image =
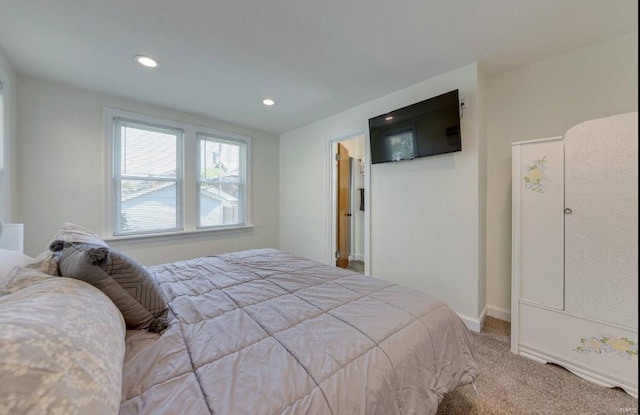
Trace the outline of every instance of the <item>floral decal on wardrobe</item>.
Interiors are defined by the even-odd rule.
[[[525,166],[526,171],[526,175],[524,176],[525,188],[534,192],[544,193],[544,188],[547,184],[548,180],[544,172],[546,171],[547,167],[547,156],[545,156],[541,159],[535,160],[530,164]]]
[[[635,342],[625,337],[610,337],[603,335],[598,336],[600,337],[580,338],[580,345],[574,350],[581,353],[589,353],[594,352],[599,354],[604,353],[616,353],[620,356],[629,359],[633,356],[637,356],[638,352],[638,344]]]

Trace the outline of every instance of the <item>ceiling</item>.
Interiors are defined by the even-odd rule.
[[[321,0],[317,1],[291,0],[0,0],[0,46],[17,72],[176,109],[279,134],[478,60],[488,76],[583,46],[638,30],[638,0]],[[160,68],[151,71],[136,64],[132,58],[137,54],[147,54],[160,60]],[[276,100],[276,105],[268,108],[260,102],[267,96]]]

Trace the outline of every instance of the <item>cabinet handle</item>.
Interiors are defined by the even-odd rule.
[[[567,214],[572,214],[572,209],[568,208],[565,208],[564,213]]]

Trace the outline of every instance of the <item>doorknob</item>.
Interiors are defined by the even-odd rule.
[[[568,208],[565,208],[564,213],[567,214],[572,214],[572,209]]]
[[[346,215],[347,217],[351,217],[353,215],[351,213],[347,213]]]

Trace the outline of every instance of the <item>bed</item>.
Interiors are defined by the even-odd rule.
[[[479,373],[472,352],[472,337],[458,316],[445,304],[422,293],[395,284],[326,265],[275,249],[259,249],[146,267],[168,303],[167,327],[161,334],[142,330],[125,330],[123,318],[102,292],[86,282],[60,277],[14,278],[0,297],[0,311],[8,318],[0,323],[0,373],[17,378],[0,386],[0,408],[22,409],[27,413],[62,407],[65,413],[81,412],[91,407],[91,413],[160,414],[435,414],[442,396],[459,386],[473,382]],[[66,358],[64,365],[49,362],[33,364],[37,350],[15,351],[15,343],[24,344],[27,336],[38,336],[49,358],[56,355],[54,348],[77,349],[87,356]],[[62,373],[50,391],[38,384],[54,382],[30,377],[24,379],[13,372],[36,366],[40,369],[49,364]],[[82,333],[60,343],[50,340],[75,331],[80,324]],[[62,308],[54,320],[63,327],[57,331],[50,320],[57,303]],[[42,335],[28,329],[35,324],[48,326]],[[25,393],[33,402],[16,402],[16,394]],[[45,295],[48,313],[37,312]],[[39,314],[37,319],[24,317],[29,312]],[[72,372],[73,365],[82,366],[83,370]],[[48,407],[42,403],[51,391]],[[66,401],[60,396],[65,394],[72,396]]]

